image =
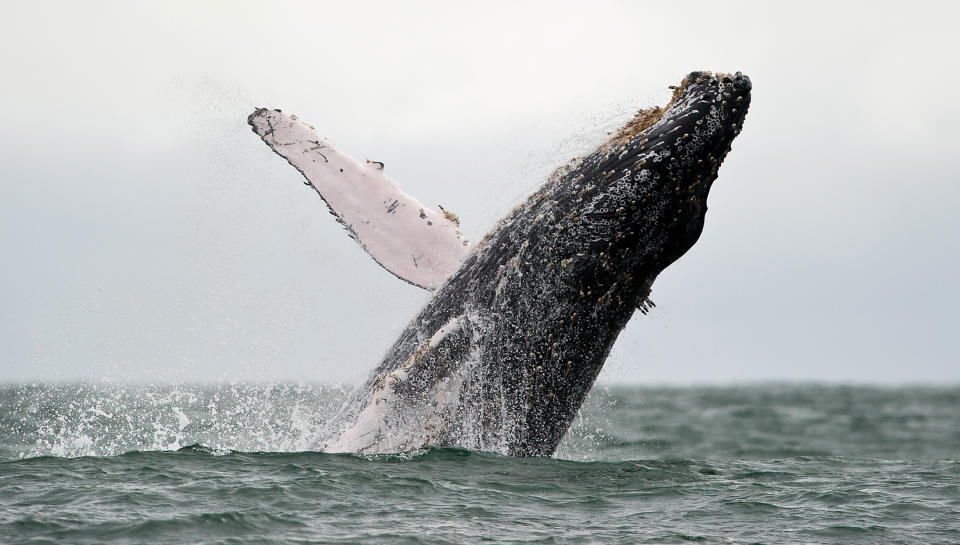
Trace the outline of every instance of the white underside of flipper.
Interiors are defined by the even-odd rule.
[[[459,230],[457,217],[448,212],[431,210],[401,190],[398,184],[383,173],[383,164],[369,161],[362,163],[341,152],[329,141],[319,136],[312,127],[278,110],[258,109],[248,117],[248,122],[268,146],[303,174],[307,184],[316,190],[348,232],[380,265],[398,277],[412,284],[431,290],[438,288],[459,265],[471,248]]]

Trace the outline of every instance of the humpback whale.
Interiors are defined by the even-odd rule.
[[[369,376],[318,436],[317,447],[330,452],[395,452],[427,447],[456,447],[521,456],[549,456],[555,451],[593,384],[618,335],[637,309],[645,313],[653,304],[649,297],[656,277],[694,245],[703,229],[709,191],[735,136],[739,134],[751,99],[751,81],[744,75],[691,72],[679,83],[667,107],[642,110],[598,149],[557,169],[545,183],[497,224],[478,244],[471,245],[458,230],[459,218],[447,210],[432,210],[404,192],[384,172],[383,163],[355,161],[296,117],[277,110],[256,109],[247,122],[269,147],[301,172],[307,185],[317,191],[346,230],[378,263],[398,277],[434,292]]]

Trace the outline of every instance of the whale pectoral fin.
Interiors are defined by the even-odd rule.
[[[458,230],[459,218],[441,207],[439,211],[431,210],[401,190],[397,183],[385,175],[383,163],[367,161],[362,163],[341,152],[329,141],[317,135],[313,127],[282,111],[259,108],[248,117],[248,123],[256,134],[275,152],[284,158],[304,176],[306,184],[317,192],[349,234],[380,265],[399,278],[417,286],[430,290],[438,288],[457,267],[470,249],[469,243]]]

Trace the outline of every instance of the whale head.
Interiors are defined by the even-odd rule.
[[[630,260],[648,277],[656,275],[692,247],[702,232],[707,206],[707,197],[723,160],[740,131],[750,102],[752,84],[744,74],[713,74],[709,72],[691,72],[675,89],[669,106],[642,111],[601,148],[596,160],[603,179],[599,192],[607,205],[593,208],[603,213],[614,211],[635,258]]]

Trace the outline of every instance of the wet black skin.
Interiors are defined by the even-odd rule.
[[[411,322],[373,374],[332,423],[331,431],[346,429],[391,371],[403,367],[407,376],[390,384],[401,400],[370,445],[386,436],[397,437],[422,424],[425,411],[438,411],[444,423],[430,426],[427,445],[411,443],[406,447],[445,446],[495,451],[515,456],[549,456],[554,452],[590,389],[618,335],[647,296],[657,275],[691,248],[702,233],[708,193],[722,161],[739,131],[750,102],[751,83],[745,75],[715,76],[695,71],[687,76],[675,101],[653,125],[629,138],[609,143],[569,168],[562,169],[496,227]],[[456,406],[437,409],[431,398],[437,388],[458,388]],[[451,333],[433,347],[426,343],[436,331],[457,316],[463,316]],[[463,375],[463,382],[453,385],[444,379]]]

